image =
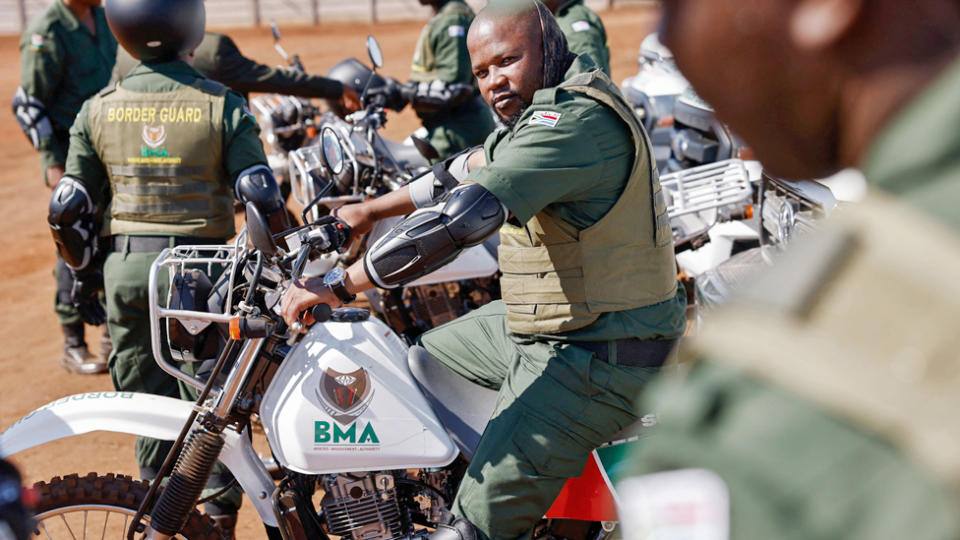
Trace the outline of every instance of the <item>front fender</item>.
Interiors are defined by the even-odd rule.
[[[0,435],[0,459],[55,440],[96,431],[109,431],[166,440],[176,440],[193,408],[192,402],[156,395],[127,392],[94,392],[68,396],[47,404],[24,416]],[[230,470],[249,497],[264,523],[273,526],[278,526],[269,498],[275,487],[272,479],[255,452],[249,439],[228,428],[224,432],[225,446],[219,458]]]

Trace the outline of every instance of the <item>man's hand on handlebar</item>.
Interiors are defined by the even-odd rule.
[[[363,108],[360,98],[354,90],[344,85],[342,95],[339,104],[345,109],[348,114],[359,110]]]
[[[354,238],[366,233],[370,231],[376,220],[370,211],[369,205],[362,203],[349,204],[338,207],[333,210],[332,215],[347,224],[351,229]]]
[[[297,280],[293,282],[282,298],[281,311],[283,318],[290,327],[301,320],[301,314],[305,313],[303,321],[306,325],[313,324],[313,319],[308,310],[318,304],[326,304],[333,308],[339,307],[341,303],[340,299],[324,284],[322,278],[311,278],[304,280]]]

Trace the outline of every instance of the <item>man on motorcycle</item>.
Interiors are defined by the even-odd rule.
[[[818,232],[795,243],[780,262],[753,283],[733,304],[703,323],[704,332],[685,355],[690,366],[684,377],[659,381],[641,405],[659,414],[658,434],[638,445],[637,469],[646,476],[621,483],[639,496],[624,500],[624,523],[637,528],[626,535],[637,538],[673,537],[672,531],[699,530],[709,538],[923,538],[959,538],[960,435],[955,418],[960,368],[956,324],[960,295],[951,283],[960,270],[960,138],[956,129],[960,111],[960,5],[952,0],[808,1],[664,0],[660,37],[696,89],[749,144],[772,173],[791,178],[820,177],[845,167],[860,166],[872,191],[866,201],[834,215]],[[681,523],[660,508],[703,508]]]
[[[573,56],[551,12],[541,2],[490,6],[480,13],[469,32],[470,56],[482,94],[507,127],[491,137],[483,151],[460,157],[402,189],[381,198],[343,209],[338,215],[358,231],[368,230],[374,219],[408,212],[417,206],[430,206],[406,219],[367,251],[363,261],[349,268],[343,282],[324,285],[317,278],[295,283],[283,299],[284,318],[292,324],[303,310],[320,302],[338,306],[340,299],[373,286],[396,287],[445,264],[464,247],[477,244],[499,229],[503,298],[423,335],[421,344],[443,364],[476,383],[500,390],[497,407],[471,462],[452,509],[456,522],[437,531],[435,538],[515,538],[529,533],[569,478],[581,474],[591,450],[637,419],[631,406],[635,395],[659,370],[685,326],[685,293],[677,285],[670,225],[645,133],[618,90],[587,56]]]
[[[207,78],[221,83],[246,97],[251,92],[274,93],[312,98],[320,98],[338,101],[350,111],[360,109],[360,101],[355,91],[335,80],[290,69],[275,68],[255,61],[243,55],[233,40],[228,35],[207,31],[194,53],[193,67]],[[121,47],[117,53],[117,60],[113,73],[112,82],[118,82],[137,65],[138,61]]]
[[[583,0],[547,0],[543,3],[553,12],[557,21],[567,40],[570,50],[576,54],[588,53],[607,76],[611,76],[610,55],[606,32],[601,19],[596,13],[585,5]]]
[[[30,22],[20,41],[21,61],[21,86],[17,89],[12,104],[14,114],[21,128],[40,155],[44,182],[52,191],[63,174],[69,140],[69,130],[83,102],[108,83],[117,48],[116,40],[110,32],[99,0],[56,0]],[[100,359],[89,353],[85,339],[84,317],[73,304],[72,297],[74,282],[64,261],[58,257],[54,272],[56,282],[55,309],[65,339],[60,364],[67,371],[84,374],[103,373],[107,371],[107,360],[111,349],[109,336],[103,331]],[[91,324],[102,325],[102,321],[92,320]]]
[[[108,0],[106,7],[107,22],[123,47],[142,62],[118,85],[108,86],[84,104],[71,130],[71,142],[64,177],[51,197],[48,220],[59,251],[78,279],[82,300],[90,311],[96,309],[97,292],[105,285],[107,322],[116,347],[109,366],[115,389],[181,397],[177,381],[159,369],[151,353],[148,302],[148,277],[150,265],[162,249],[180,244],[221,244],[234,235],[233,198],[256,204],[281,229],[287,216],[275,181],[266,161],[256,122],[244,108],[243,98],[198,73],[189,65],[193,50],[203,37],[205,16],[203,0]],[[143,478],[155,477],[170,444],[143,438],[137,440],[137,459]],[[207,511],[226,516],[219,521],[229,530],[234,519],[239,497]]]
[[[388,107],[400,111],[408,102],[421,120],[427,132],[426,140],[438,151],[441,160],[468,148],[481,144],[495,127],[493,118],[477,91],[466,43],[466,35],[474,16],[472,9],[464,0],[419,0],[421,4],[430,6],[434,11],[434,15],[423,29],[415,49],[409,82],[401,85],[391,78],[384,88],[373,89],[373,93],[386,93]]]

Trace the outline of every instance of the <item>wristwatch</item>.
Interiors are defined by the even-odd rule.
[[[337,267],[325,273],[323,280],[323,284],[341,300],[344,304],[352,302],[356,297],[356,295],[349,293],[345,284],[345,270],[341,267]]]

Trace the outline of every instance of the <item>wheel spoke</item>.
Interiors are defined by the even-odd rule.
[[[48,539],[53,540],[52,537],[47,529],[45,523],[41,522],[40,521],[39,526],[43,531],[46,535]]]
[[[108,512],[104,512],[105,517],[104,518],[104,522],[102,531],[101,536],[101,540],[105,540],[106,536],[107,524],[111,514]]]
[[[86,540],[87,521],[88,515],[88,511],[84,511],[83,516],[83,529],[82,534],[83,540]]]
[[[76,540],[76,537],[72,530],[72,529],[69,524],[64,515],[61,514],[60,516],[62,520],[67,528],[68,532],[70,532],[71,536],[74,540]]]

